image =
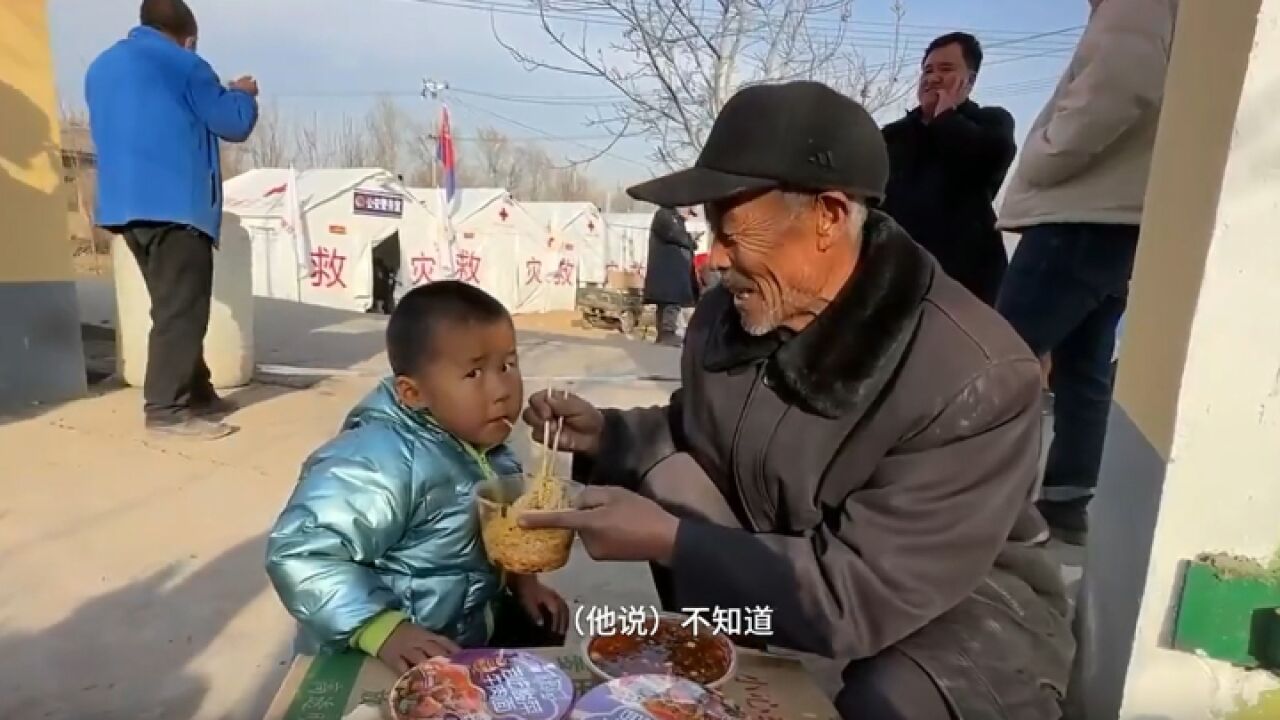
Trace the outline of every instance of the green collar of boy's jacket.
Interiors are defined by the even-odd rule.
[[[460,445],[463,449],[478,465],[486,478],[494,478],[496,474],[488,460],[486,451],[482,451],[466,441],[449,432],[426,410],[415,410],[406,408],[410,412],[422,418],[426,423],[439,430]]]

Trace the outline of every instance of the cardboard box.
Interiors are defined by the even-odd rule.
[[[644,286],[644,279],[640,274],[636,272],[616,270],[612,270],[608,272],[606,279],[606,288],[617,290],[642,290]]]
[[[362,705],[360,716],[391,718],[386,696],[398,677],[376,659],[355,652],[314,657],[300,656],[295,659],[280,689],[266,715],[264,720],[341,720]],[[723,692],[743,708],[751,720],[840,720],[830,701],[816,685],[799,661],[740,648],[738,670],[734,680],[724,686]],[[573,679],[578,697],[598,683],[575,648],[544,648],[531,651],[556,662]]]

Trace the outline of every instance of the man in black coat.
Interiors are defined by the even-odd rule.
[[[674,208],[660,208],[655,214],[651,224],[644,292],[644,302],[657,305],[658,332],[657,343],[669,345],[680,345],[677,330],[681,310],[694,304],[696,299],[693,270],[693,259],[697,246],[686,228],[684,219]]]
[[[1016,154],[1013,117],[1001,107],[982,107],[969,99],[984,55],[977,39],[967,33],[953,33],[936,38],[927,48],[918,89],[919,106],[882,130],[890,154],[891,174],[883,207],[913,238],[935,256],[945,271],[988,305],[994,305],[1008,261],[1000,231],[996,231],[996,215],[992,203]]]

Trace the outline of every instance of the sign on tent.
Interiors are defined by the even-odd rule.
[[[355,191],[353,195],[353,212],[359,214],[398,218],[403,216],[403,197],[398,195],[386,194],[361,191]]]

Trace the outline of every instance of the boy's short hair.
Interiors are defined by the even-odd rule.
[[[954,44],[959,45],[969,71],[976,74],[980,71],[984,56],[983,50],[980,41],[971,34],[963,32],[952,32],[936,38],[928,45],[921,61],[922,65],[927,58],[934,50]]]
[[[198,31],[197,24],[193,11],[183,0],[142,0],[140,8],[140,24],[163,32],[177,38],[186,38],[195,37]]]
[[[398,376],[411,375],[431,358],[440,328],[445,325],[488,324],[510,319],[509,313],[499,301],[483,290],[464,282],[450,280],[434,282],[414,288],[402,297],[391,314],[386,331],[387,354],[393,373]]]

